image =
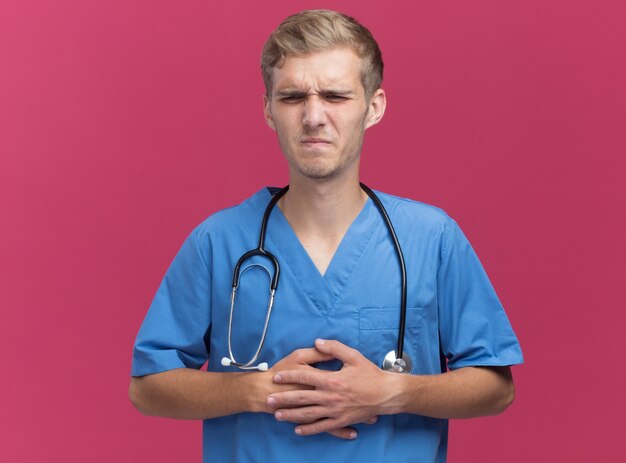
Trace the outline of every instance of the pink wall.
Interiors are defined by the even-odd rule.
[[[367,134],[363,178],[374,187],[441,206],[460,222],[489,272],[522,343],[527,363],[515,369],[518,396],[512,407],[500,417],[451,423],[451,462],[616,461],[626,456],[623,434],[625,375],[621,352],[624,329],[626,114],[626,9],[622,1],[335,2],[87,1],[6,0],[0,3],[0,337],[3,368],[0,383],[0,462],[200,461],[200,424],[142,417],[126,400],[132,341],[162,275],[185,236],[203,218],[266,185],[286,183],[285,167],[272,133],[264,126],[258,60],[261,43],[280,19],[299,8],[326,6],[351,13],[370,27],[384,51],[389,105],[385,120]]]

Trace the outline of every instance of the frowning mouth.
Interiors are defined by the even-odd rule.
[[[319,146],[329,144],[331,142],[325,139],[314,137],[310,137],[312,138],[306,138],[301,140],[301,143],[306,145],[313,146]]]

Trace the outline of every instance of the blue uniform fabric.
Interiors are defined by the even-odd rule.
[[[374,204],[369,199],[346,234],[324,276],[320,274],[278,207],[274,208],[268,224],[266,248],[276,256],[282,268],[266,342],[258,360],[273,364],[297,348],[312,347],[316,338],[336,339],[358,350],[378,366],[389,351],[396,348],[400,305],[400,273],[397,257],[386,226]],[[405,349],[413,360],[412,374],[440,374],[442,351],[451,370],[467,366],[496,366],[517,364],[523,361],[520,346],[501,305],[477,257],[458,225],[440,209],[417,202],[378,193],[393,223],[406,260],[408,291]],[[182,367],[199,368],[208,360],[208,371],[240,371],[233,367],[222,367],[220,359],[228,354],[227,340],[233,267],[241,255],[257,245],[262,216],[272,194],[264,188],[242,204],[215,214],[198,226],[186,240],[163,279],[137,337],[133,355],[132,376],[140,376]],[[269,413],[245,413],[203,421],[203,462],[311,461],[442,462],[446,460],[448,420],[405,414],[381,416],[375,425],[355,425],[359,434],[356,440],[344,441],[326,434],[304,437],[295,436],[293,423],[277,422]],[[248,361],[255,351],[262,329],[269,292],[269,275],[256,264],[243,272],[233,322],[233,351],[237,361]],[[257,263],[271,269],[270,263],[257,258]],[[331,363],[325,368],[339,368]]]

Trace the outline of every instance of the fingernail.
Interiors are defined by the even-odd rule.
[[[268,397],[267,402],[268,405],[272,406],[276,404],[276,400],[272,397]]]
[[[275,415],[274,415],[277,420],[279,420],[283,417],[283,413],[281,412],[276,412]]]
[[[353,432],[350,432],[349,436],[351,439],[355,439],[357,436],[357,432],[355,431],[351,431]]]
[[[316,339],[316,344],[318,344],[322,345],[326,342],[325,341],[324,339],[317,338],[319,339]]]
[[[301,435],[302,434],[302,430],[298,427],[295,428],[295,432],[297,435]]]
[[[282,379],[280,375],[278,374],[276,374],[273,379],[274,379],[275,382],[280,382]]]

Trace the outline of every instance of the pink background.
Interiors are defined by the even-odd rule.
[[[164,271],[186,235],[208,214],[235,203],[265,185],[286,183],[286,168],[272,132],[264,126],[261,110],[263,90],[258,68],[260,48],[273,27],[288,14],[305,7],[327,7],[349,12],[370,27],[384,51],[389,106],[383,123],[368,132],[363,158],[363,179],[375,188],[439,205],[458,220],[481,257],[523,345],[527,364],[515,368],[517,400],[503,416],[451,423],[450,462],[615,461],[626,456],[623,433],[625,377],[620,338],[624,338],[626,91],[626,9],[622,1],[335,2],[243,1],[160,1],[5,0],[0,3],[0,338],[3,368],[0,383],[0,462],[201,461],[200,423],[142,417],[126,399],[133,339]]]

